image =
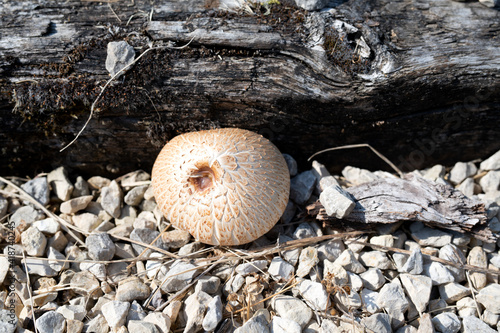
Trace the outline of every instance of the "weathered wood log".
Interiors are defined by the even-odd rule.
[[[270,8],[248,6],[254,13],[225,11],[232,1],[221,1],[98,2],[74,0],[58,2],[28,0],[7,2],[0,10],[0,160],[0,173],[30,175],[63,164],[79,172],[121,174],[139,167],[149,171],[161,146],[174,135],[190,130],[234,126],[250,129],[269,137],[283,152],[292,153],[304,167],[306,157],[319,149],[351,143],[368,142],[405,170],[440,162],[446,164],[488,156],[500,148],[499,114],[500,90],[500,48],[496,38],[500,25],[500,12],[477,3],[436,0],[431,3],[405,0],[352,0],[328,11],[308,12],[283,2]],[[136,48],[137,55],[152,46],[191,44],[183,49],[166,48],[149,52],[105,91],[97,106],[94,117],[76,143],[60,154],[59,149],[72,140],[85,123],[92,103],[109,77],[105,65],[107,42],[125,40]],[[333,171],[347,164],[377,168],[383,167],[374,156],[361,152],[326,153],[319,159]]]
[[[449,185],[439,184],[411,174],[406,174],[404,178],[386,178],[347,188],[347,191],[356,199],[356,205],[351,213],[338,224],[345,222],[363,228],[371,228],[379,224],[389,224],[401,222],[410,222],[419,221],[429,226],[456,231],[473,235],[477,238],[490,242],[495,241],[497,236],[488,228],[485,208],[483,203],[465,196],[458,190]],[[319,200],[307,207],[308,214],[315,216],[319,220],[337,222],[337,218],[328,216]]]

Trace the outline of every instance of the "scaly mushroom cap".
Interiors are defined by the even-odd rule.
[[[166,217],[175,227],[187,231],[201,242],[216,245],[235,245],[248,243],[263,235],[275,225],[284,211],[288,201],[290,184],[289,173],[286,163],[281,153],[269,140],[253,132],[241,129],[225,128],[183,134],[172,139],[164,147],[157,158],[152,170],[152,184],[157,204]]]

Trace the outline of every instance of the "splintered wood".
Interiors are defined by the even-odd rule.
[[[479,239],[490,242],[497,239],[488,227],[485,208],[483,203],[466,197],[459,191],[450,186],[435,183],[409,173],[402,178],[388,178],[362,184],[358,186],[348,188],[347,191],[355,198],[356,204],[355,208],[343,221],[327,215],[319,200],[307,207],[308,215],[315,216],[319,220],[324,220],[339,225],[364,228],[376,226],[376,224],[387,224],[408,221],[420,221],[431,227],[437,227],[470,234]]]

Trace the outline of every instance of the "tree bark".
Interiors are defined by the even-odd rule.
[[[486,157],[500,148],[499,114],[500,98],[500,49],[497,37],[500,26],[500,12],[473,2],[389,0],[353,0],[322,12],[308,12],[284,2],[266,7],[247,6],[252,12],[240,10],[227,11],[233,0],[121,2],[65,1],[7,1],[0,10],[0,122],[0,172],[4,174],[32,175],[63,164],[82,174],[120,174],[139,168],[149,171],[159,150],[172,137],[183,132],[214,127],[241,127],[261,133],[271,139],[281,150],[294,156],[302,167],[306,167],[306,158],[317,150],[351,143],[369,143],[403,169],[421,168],[436,163],[446,164]],[[83,128],[93,103],[110,77],[105,68],[107,42],[123,40],[135,47],[136,57],[152,46],[165,48],[150,51],[107,88],[96,105],[95,114],[77,141],[63,152],[58,151]],[[368,150],[328,153],[317,158],[334,172],[347,165],[375,168],[385,168]]]

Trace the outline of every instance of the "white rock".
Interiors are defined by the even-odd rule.
[[[32,226],[37,228],[41,233],[52,235],[56,233],[60,230],[60,224],[52,218],[45,218],[47,219],[40,220],[33,222]]]
[[[64,316],[54,311],[48,311],[38,318],[37,318],[36,322],[37,328],[39,332],[63,333],[65,333],[66,323]]]
[[[474,246],[469,252],[467,259],[467,263],[471,265],[486,268],[488,267],[488,261],[486,253],[481,246]],[[487,278],[486,274],[478,272],[470,271],[469,276],[473,286],[478,290],[486,286],[487,282]]]
[[[106,68],[112,77],[116,74],[121,70],[133,62],[135,57],[135,53],[134,48],[125,41],[121,41],[117,42],[109,42],[107,48]]]
[[[218,278],[219,277],[206,275],[199,278],[195,288],[203,291],[211,295],[211,294],[215,294],[219,289],[221,282],[222,281]]]
[[[268,265],[268,264],[267,260],[255,260],[255,261],[244,263],[237,266],[235,270],[237,273],[243,276],[246,276],[253,273],[262,273],[263,269],[264,271]]]
[[[482,162],[481,161],[480,168],[482,170],[496,170],[500,169],[500,150],[498,151],[487,159]]]
[[[378,251],[370,251],[366,252],[361,252],[359,259],[362,264],[369,267],[373,267],[378,268],[383,270],[386,269],[393,269],[395,268],[393,264],[384,252]]]
[[[35,227],[31,227],[21,233],[21,242],[24,247],[24,249],[28,255],[33,256],[43,256],[47,242],[46,237]]]
[[[415,222],[410,225],[411,236],[419,245],[424,247],[427,246],[435,247],[439,248],[451,243],[453,237],[449,234],[440,230],[431,228],[425,226],[420,222]]]
[[[74,188],[73,184],[70,181],[66,170],[64,167],[60,167],[48,173],[47,179],[53,191],[56,195],[61,201],[66,201],[70,199]]]
[[[394,245],[394,237],[391,235],[381,235],[377,236],[372,236],[369,242],[371,244],[379,245],[385,247],[393,247]]]
[[[63,202],[60,206],[60,211],[65,214],[73,214],[77,212],[86,208],[91,201],[92,201],[93,197],[92,195],[86,195],[88,196],[83,196],[79,197]]]
[[[392,333],[391,322],[391,317],[386,314],[378,313],[370,316],[371,317],[366,317],[362,319],[362,324],[363,324],[370,330],[374,332],[381,333]]]
[[[410,325],[406,325],[404,326],[399,328],[396,332],[397,333],[418,333],[418,329]]]
[[[5,257],[0,257],[0,285],[3,284],[4,281],[6,276],[9,271],[10,267],[10,263],[8,258],[7,256]],[[0,305],[2,304],[0,298]]]
[[[302,205],[306,203],[309,199],[314,189],[316,181],[316,177],[314,175],[312,171],[305,171],[292,178],[290,184],[290,197],[296,204]]]
[[[332,216],[338,219],[342,219],[348,216],[352,211],[356,205],[353,199],[349,193],[343,190],[340,186],[336,185],[332,185],[324,190],[320,195],[319,199],[321,203],[324,207],[328,216]]]
[[[246,322],[240,327],[235,330],[234,333],[269,333],[270,331],[268,324],[268,321],[265,314],[261,311],[257,311],[251,319]]]
[[[151,294],[149,286],[142,281],[142,280],[135,276],[120,281],[118,287],[116,291],[115,300],[130,302],[136,300],[144,300],[148,298]]]
[[[500,314],[500,284],[490,284],[484,288],[480,290],[480,291],[476,297],[477,301],[483,305],[487,310],[495,314]]]
[[[381,308],[377,305],[376,301],[379,295],[379,293],[366,288],[362,290],[361,289],[360,296],[363,304],[367,311],[372,314],[378,312]]]
[[[99,313],[98,315],[91,320],[87,322],[84,326],[84,331],[87,332],[106,333],[109,331],[109,327],[103,315]]]
[[[479,183],[481,186],[482,190],[486,193],[492,193],[500,189],[500,170],[498,171],[490,171],[484,176],[480,179]]]
[[[22,260],[22,263],[26,262],[29,274],[34,274],[42,276],[56,276],[57,272],[51,268],[48,261],[31,258],[27,258]]]
[[[37,210],[30,206],[23,206],[16,210],[10,219],[11,224],[13,222],[15,227],[18,227],[21,223],[23,221],[28,224],[30,224],[37,220],[44,218],[44,215],[37,211]]]
[[[282,252],[282,257],[288,262],[294,266],[298,263],[299,258],[301,250],[301,248],[295,248],[297,249],[287,250]],[[286,242],[291,241],[294,239],[285,235],[279,235],[278,241],[280,245]]]
[[[303,280],[299,285],[299,290],[304,299],[309,306],[314,310],[321,311],[325,311],[329,305],[328,296],[324,287],[321,283],[315,282],[308,280]]]
[[[351,272],[347,272],[349,279],[349,285],[351,288],[351,289],[359,292],[363,287],[363,281],[360,277],[360,276],[356,274]]]
[[[312,167],[311,171],[312,171],[316,178],[317,190],[318,193],[320,193],[329,186],[334,185],[339,185],[338,181],[330,174],[324,165],[314,160],[312,163]],[[328,186],[323,186],[328,183],[329,182]],[[323,185],[322,183],[321,185],[322,181],[323,179]]]
[[[346,249],[335,261],[334,263],[338,264],[345,268],[346,270],[357,274],[362,273],[366,271],[366,268],[357,260],[355,255],[354,254],[351,249]]]
[[[48,250],[48,256],[47,254],[48,259],[53,259],[48,261],[49,266],[56,272],[60,272],[65,269],[69,268],[69,263],[64,261],[66,258],[64,255],[52,247],[49,247]]]
[[[487,324],[491,326],[495,326],[499,323],[500,319],[500,314],[494,314],[488,310],[486,308],[483,313],[481,319]]]
[[[462,265],[466,263],[466,259],[462,251],[456,246],[452,244],[449,244],[442,247],[439,251],[439,258],[451,261]],[[448,264],[446,267],[454,277],[455,282],[461,282],[465,280],[465,273],[463,269],[452,266]]]
[[[72,220],[75,226],[87,232],[90,232],[97,228],[102,221],[97,215],[90,213],[81,213],[83,214],[76,215],[72,217]]]
[[[144,197],[144,193],[145,193],[149,186],[150,185],[141,185],[143,186],[138,186],[133,188],[125,195],[124,202],[128,205],[132,206],[136,206],[140,204]]]
[[[127,325],[127,330],[123,330],[118,332],[119,333],[131,332],[138,333],[160,333],[160,332],[154,324],[150,322],[135,320],[130,320]]]
[[[101,200],[100,202],[103,209],[108,213],[115,218],[119,218],[120,217],[122,201],[123,201],[123,193],[120,187],[114,179],[110,184],[110,185],[102,188],[101,193]]]
[[[196,274],[196,266],[192,264],[181,261],[176,261],[165,276],[163,284],[161,288],[166,293],[176,292],[180,290],[190,283],[193,278]]]
[[[325,260],[324,263],[324,271],[323,273],[324,279],[332,281],[335,285],[343,286],[347,284],[349,280],[347,273],[347,272],[340,264],[329,262],[331,261]]]
[[[460,191],[466,196],[468,197],[472,197],[474,194],[475,185],[474,180],[474,179],[470,177],[466,179],[456,188]]]
[[[1,195],[0,196],[0,219],[1,219],[6,215],[8,208],[9,203],[8,200]]]
[[[310,271],[319,261],[317,249],[313,247],[307,247],[301,251],[299,259],[299,265],[296,274],[299,277],[303,277],[307,275]]]
[[[219,295],[216,295],[208,304],[206,313],[202,323],[202,326],[205,331],[214,331],[218,324],[222,319],[222,309],[223,311],[221,299]],[[167,333],[168,331],[164,332]]]
[[[421,274],[423,270],[423,257],[420,248],[415,248],[412,252],[408,259],[402,268],[402,271],[405,272],[412,274]]]
[[[457,162],[453,168],[451,170],[449,176],[449,180],[454,184],[459,184],[467,178],[472,176],[476,174],[477,171],[477,167],[471,162],[463,163],[465,162]]]
[[[160,312],[151,312],[142,320],[153,324],[158,328],[160,333],[169,333],[171,325],[171,321],[169,317],[165,314]],[[131,332],[135,333],[135,331]]]
[[[74,184],[74,189],[72,195],[74,197],[86,196],[90,194],[88,183],[80,176],[78,176]]]
[[[454,313],[450,312],[445,312],[439,314],[432,318],[432,322],[435,328],[439,331],[443,333],[455,333],[459,331],[461,327],[461,323],[458,317]]]
[[[299,324],[303,328],[308,324],[312,317],[312,310],[302,301],[298,299],[291,296],[282,295],[278,295],[272,300],[272,305],[274,309],[280,317],[291,320]]]
[[[294,273],[294,266],[289,263],[281,258],[279,257],[275,257],[271,262],[268,271],[271,275],[280,280],[288,281],[292,276]]]
[[[302,223],[297,226],[297,227],[293,234],[293,238],[296,239],[302,239],[314,237],[318,236],[315,231],[313,227],[308,223]]]
[[[346,166],[342,171],[342,174],[347,180],[348,181],[354,185],[358,185],[376,180],[377,178],[373,173],[365,169],[361,169],[354,167],[350,166]]]
[[[113,328],[121,326],[125,324],[126,317],[130,307],[130,302],[115,301],[111,301],[101,306],[101,311],[107,322],[109,326]]]
[[[478,318],[474,316],[467,316],[463,318],[463,332],[466,333],[496,333],[499,332],[493,329],[484,322]]]
[[[460,284],[456,283],[447,283],[449,284],[440,285],[439,288],[440,295],[443,300],[445,300],[448,304],[453,303],[466,296],[470,295],[471,291],[469,288],[465,287]]]
[[[323,319],[321,322],[321,326],[319,332],[320,333],[342,333],[347,331],[345,330],[344,330],[342,326],[338,327],[332,320],[328,319]],[[348,325],[351,327],[345,329],[350,330],[351,330],[353,326],[354,325]],[[341,320],[340,325],[344,324]],[[357,331],[355,332],[352,333],[361,333]]]
[[[301,333],[301,326],[297,323],[289,319],[285,319],[278,316],[274,316],[272,319],[270,324],[271,328],[271,333]]]
[[[420,313],[424,312],[428,303],[429,303],[432,286],[432,281],[429,277],[421,275],[401,274],[400,279],[405,290],[418,311]]]
[[[429,169],[424,173],[423,177],[430,180],[435,181],[436,179],[444,177],[445,173],[445,167],[441,165],[438,164]]]
[[[432,262],[423,266],[423,274],[431,278],[433,285],[440,285],[449,283],[454,282],[454,278],[450,271],[446,267],[440,263],[436,262]]]
[[[334,239],[327,242],[321,244],[318,248],[318,258],[322,261],[326,259],[332,262],[334,262],[340,255],[345,249],[344,242],[340,239]]]
[[[87,311],[83,305],[62,305],[62,306],[57,307],[56,312],[62,314],[66,319],[70,320],[74,320],[83,321],[86,315],[87,315]]]
[[[0,332],[5,333],[15,333],[18,321],[18,320],[17,316],[6,309],[0,309]]]
[[[403,325],[404,321],[404,312],[409,308],[409,304],[404,293],[403,288],[398,284],[393,282],[384,285],[379,292],[376,302],[379,307],[384,308],[387,312],[392,318],[392,327],[397,328]]]
[[[365,272],[360,274],[360,278],[361,278],[365,287],[371,290],[377,290],[381,288],[384,284],[385,283],[385,279],[380,269],[376,268],[370,268]]]
[[[477,310],[476,303],[473,298],[469,297],[465,297],[459,300],[456,303],[459,316],[463,318],[469,316],[477,316]]]
[[[340,291],[336,293],[335,294],[334,298],[335,300],[335,304],[341,304],[350,311],[358,309],[362,306],[363,303],[362,303],[360,295],[355,291],[353,290],[352,289],[348,295],[347,292]]]

